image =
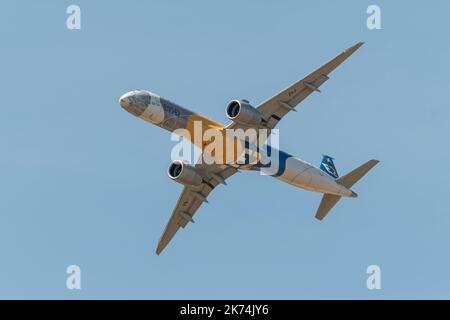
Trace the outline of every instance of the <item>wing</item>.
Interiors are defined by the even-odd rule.
[[[308,75],[277,94],[261,104],[257,108],[261,113],[264,119],[262,128],[273,129],[282,118],[290,111],[296,111],[295,108],[298,104],[315,91],[320,92],[319,87],[330,78],[327,76],[360,47],[364,44],[360,42],[344,51],[333,59]],[[229,128],[236,128],[241,126],[234,123],[229,126]]]
[[[238,171],[238,169],[232,166],[226,165],[215,165],[197,164],[196,169],[203,175],[204,180],[200,186],[192,187],[185,186],[174,209],[167,225],[159,241],[156,252],[158,256],[171,240],[181,226],[182,229],[190,222],[194,222],[193,217],[196,212],[203,202],[207,202],[206,198],[213,189],[218,185],[222,183],[226,185],[225,180]]]

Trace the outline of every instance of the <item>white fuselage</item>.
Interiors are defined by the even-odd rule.
[[[294,156],[286,155],[283,156],[284,152],[279,151],[280,155],[279,166],[280,168],[276,174],[271,174],[271,172],[265,168],[261,168],[261,172],[269,174],[284,182],[307,190],[341,196],[353,197],[355,195],[352,191],[336,182],[334,178],[329,175],[318,168],[299,158]],[[277,151],[272,148],[272,152]]]
[[[220,130],[226,128],[219,124],[179,106],[159,96],[144,90],[127,93],[120,98],[120,103],[126,110],[140,118],[170,131],[180,128],[189,128],[192,119],[205,121],[209,126],[218,127],[220,126]],[[272,147],[271,154],[279,155],[274,166],[268,167],[261,166],[256,169],[267,175],[273,176],[282,181],[295,186],[312,191],[341,196],[354,197],[356,194],[349,189],[337,183],[335,179],[323,171],[299,158]],[[241,167],[244,169],[255,170],[256,166],[247,166]],[[244,144],[242,142],[241,149],[244,153]]]

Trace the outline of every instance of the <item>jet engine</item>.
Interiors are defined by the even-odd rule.
[[[249,104],[248,100],[233,100],[226,106],[226,114],[229,119],[235,122],[245,125],[251,126],[255,125],[259,125],[262,121],[262,117],[260,112],[255,108]]]
[[[202,176],[198,173],[194,166],[180,160],[174,160],[170,165],[168,171],[168,176],[173,180],[181,184],[191,186],[197,186],[201,184],[203,180]]]

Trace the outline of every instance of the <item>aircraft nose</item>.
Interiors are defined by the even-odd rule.
[[[130,105],[130,97],[129,99],[130,93],[125,93],[119,98],[119,102],[123,109],[128,109]]]
[[[124,94],[119,98],[119,102],[122,108],[128,112],[138,117],[143,113],[147,106],[144,102],[140,92],[136,90],[132,91],[130,91]]]

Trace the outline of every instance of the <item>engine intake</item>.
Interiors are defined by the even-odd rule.
[[[248,101],[244,100],[233,100],[227,105],[226,110],[226,114],[229,119],[235,122],[246,125],[258,125],[262,122],[262,118],[261,114],[257,109],[250,105]]]
[[[174,160],[170,165],[168,171],[168,176],[173,180],[181,184],[186,185],[193,186],[197,186],[201,184],[203,180],[202,176],[198,173],[194,166],[191,165],[180,160]]]

